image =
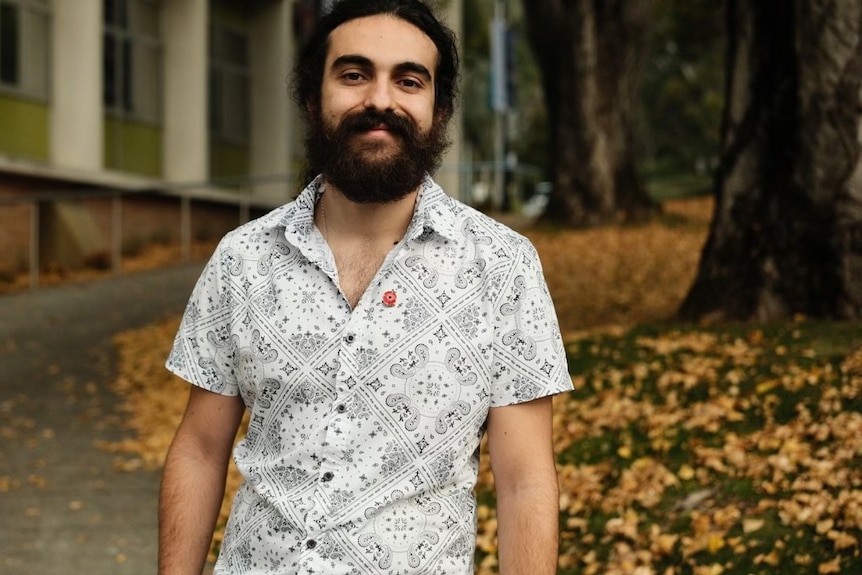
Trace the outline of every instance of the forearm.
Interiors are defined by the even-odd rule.
[[[169,451],[164,470],[159,502],[159,575],[200,575],[204,566],[224,493],[227,461],[220,459],[215,460],[205,457],[186,439],[177,436]]]
[[[559,526],[559,493],[555,475],[509,491],[497,491],[498,548],[500,571],[501,575],[554,575],[557,569]]]

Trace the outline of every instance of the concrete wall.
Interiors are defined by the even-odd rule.
[[[11,275],[26,270],[28,265],[30,240],[29,233],[32,214],[32,208],[25,204],[7,204],[2,202],[3,199],[16,196],[22,187],[11,182],[0,186],[0,245],[4,249],[0,249],[0,282],[8,282]]]

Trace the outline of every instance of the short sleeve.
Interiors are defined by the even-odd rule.
[[[571,390],[572,384],[568,369],[563,343],[554,306],[544,278],[541,263],[534,247],[525,240],[520,246],[507,273],[499,296],[494,306],[494,356],[492,367],[491,407],[497,407],[519,403]]]
[[[240,394],[235,373],[237,345],[232,335],[231,324],[235,299],[231,288],[233,284],[231,279],[238,276],[242,267],[242,259],[230,248],[227,240],[223,239],[199,277],[188,302],[171,351],[166,362],[166,368],[174,374],[197,386],[219,394],[234,396]]]

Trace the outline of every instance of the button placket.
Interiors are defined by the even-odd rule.
[[[330,423],[336,429],[341,429],[347,420],[336,416],[345,414],[352,394],[357,381],[357,374],[347,367],[351,362],[340,361],[335,376],[335,386],[336,396],[333,402],[332,415],[336,419]],[[362,324],[357,313],[347,321],[346,330],[342,337],[343,347],[339,354],[352,355],[358,351],[353,347],[359,339],[358,333],[360,333]]]
[[[359,313],[354,313],[344,326],[339,353],[341,357],[336,371],[333,375],[335,380],[335,396],[331,405],[328,420],[326,460],[323,471],[319,477],[318,487],[329,493],[344,480],[344,476],[338,474],[345,462],[343,455],[352,440],[352,422],[347,414],[349,405],[356,390],[357,374],[352,367],[355,363],[353,356],[357,351],[364,325]],[[324,496],[324,500],[328,500],[328,496]],[[348,355],[350,359],[344,360]]]

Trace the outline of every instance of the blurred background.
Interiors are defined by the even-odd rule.
[[[862,568],[862,142],[862,0],[436,0],[437,10],[461,38],[462,103],[452,122],[452,144],[436,177],[447,192],[523,232],[539,250],[566,344],[575,392],[555,401],[555,445],[562,493],[560,574],[689,574],[859,573]],[[300,190],[303,127],[290,96],[289,75],[297,48],[329,2],[322,0],[0,0],[0,412],[0,573],[152,573],[155,565],[156,503],[160,468],[189,389],[162,369],[185,302],[203,262],[224,232],[291,199]],[[477,491],[480,508],[477,574],[497,574],[493,480],[485,457]],[[217,552],[227,511],[226,500],[211,553]],[[240,481],[234,469],[228,478],[229,493]]]
[[[792,317],[793,313],[853,319],[860,316],[860,236],[859,1],[836,3],[815,0],[758,3],[667,0],[588,1],[438,0],[435,7],[462,40],[462,104],[452,124],[452,145],[436,178],[452,196],[520,225],[536,223],[571,228],[648,221],[662,213],[662,202],[672,198],[712,195],[717,216],[692,291],[680,310],[686,317]],[[296,180],[302,163],[302,128],[287,85],[294,53],[328,2],[321,0],[2,0],[0,14],[0,287],[38,285],[43,274],[85,268],[121,270],[123,258],[154,244],[174,244],[187,261],[198,243],[214,240],[231,227],[290,199],[304,183]]]
[[[183,258],[189,258],[195,241],[215,239],[234,225],[290,199],[303,183],[296,180],[302,161],[302,127],[289,94],[288,77],[294,53],[327,3],[320,0],[173,0],[3,0],[0,9],[0,285],[25,281],[36,286],[42,273],[91,267],[121,269],[123,257],[136,254],[148,245],[181,242]],[[554,161],[542,72],[530,43],[529,22],[520,1],[450,0],[437,3],[441,14],[462,38],[463,74],[462,104],[452,126],[453,144],[437,177],[451,195],[488,211],[523,214],[532,219],[541,214],[554,187]],[[637,162],[652,197],[705,194],[716,162],[723,73],[722,12],[709,2],[660,2],[634,26],[645,28],[637,48],[645,65],[631,71],[642,85],[636,107]]]

